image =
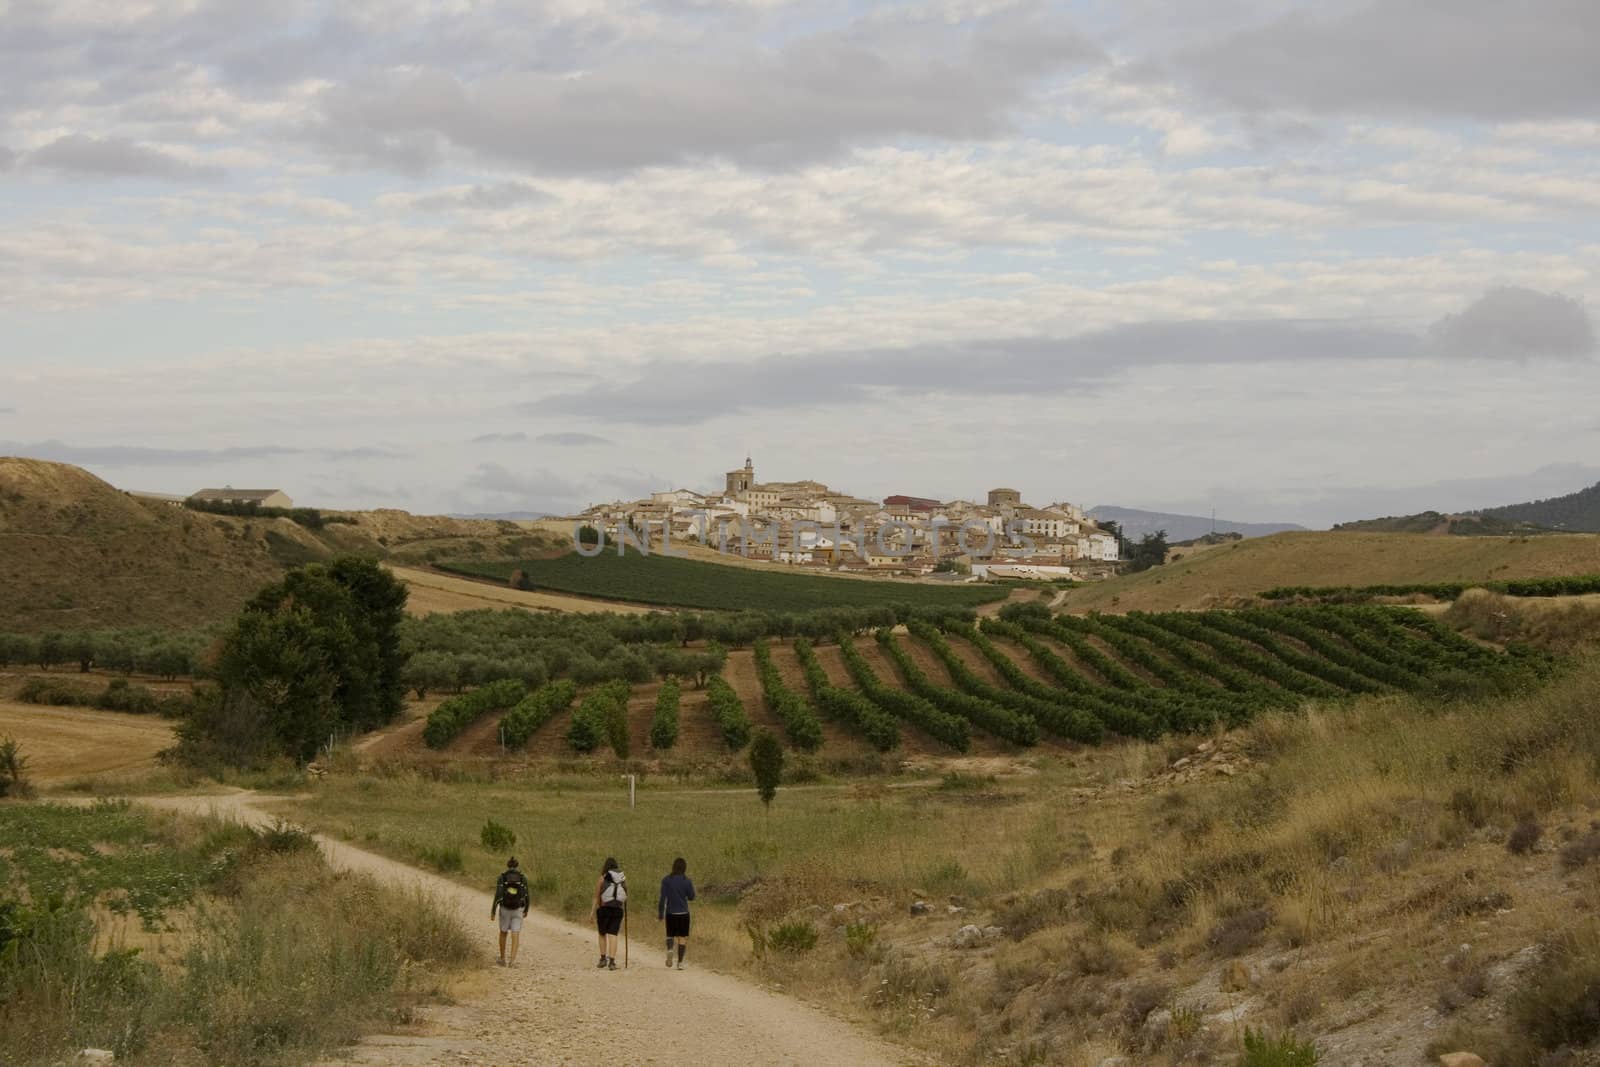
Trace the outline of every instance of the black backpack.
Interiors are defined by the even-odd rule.
[[[528,882],[523,874],[518,870],[508,870],[500,876],[500,908],[513,910],[526,909],[530,903]]]

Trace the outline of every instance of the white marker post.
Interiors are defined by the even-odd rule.
[[[636,775],[628,774],[629,786],[629,793],[630,809],[635,808],[636,796]]]

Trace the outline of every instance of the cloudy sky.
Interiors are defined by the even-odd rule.
[[[1263,0],[504,0],[0,0],[0,451],[78,462],[123,487],[188,493],[204,484],[279,485],[304,504],[439,511],[563,510],[665,486],[709,487],[750,452],[762,478],[815,477],[863,495],[971,496],[1003,483],[1040,502],[1059,499],[1321,525],[1364,515],[1480,506],[1570,491],[1600,478],[1600,376],[1593,311],[1600,298],[1600,5],[1590,0],[1385,0],[1373,4]]]

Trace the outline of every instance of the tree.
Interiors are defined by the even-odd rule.
[[[456,685],[456,665],[451,656],[441,651],[427,651],[411,656],[402,675],[406,685],[413,690],[419,700],[425,699],[428,692],[450,689]]]
[[[348,656],[349,631],[320,619],[310,606],[295,605],[276,612],[244,611],[225,641],[217,667],[221,689],[208,691],[179,729],[180,749],[192,762],[249,765],[281,755],[309,761],[339,723],[339,677],[336,664]]]
[[[393,718],[403,702],[405,659],[399,635],[406,595],[405,587],[371,560],[342,557],[326,565],[313,564],[293,571],[252,598],[221,642],[216,664],[217,691],[199,703],[180,733],[180,751],[194,760],[246,764],[281,755],[308,761],[330,734],[339,730],[368,730]]]
[[[578,535],[578,542],[583,545],[596,545],[601,543],[601,535],[598,529],[591,525],[584,525],[579,528]]]
[[[1127,572],[1138,572],[1165,564],[1168,551],[1167,535],[1165,529],[1144,535],[1139,542],[1129,549]]]
[[[43,635],[39,640],[36,647],[36,658],[40,667],[45,670],[64,661],[66,656],[66,640],[65,635],[55,632],[50,632]]]
[[[781,779],[785,756],[781,743],[771,731],[764,729],[758,731],[751,745],[749,759],[759,795],[764,805],[769,810]]]

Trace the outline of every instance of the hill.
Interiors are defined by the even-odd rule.
[[[1169,542],[1190,541],[1215,531],[1220,534],[1235,533],[1248,538],[1267,536],[1282,532],[1304,530],[1303,526],[1284,523],[1250,523],[1181,514],[1165,513],[1106,505],[1100,505],[1088,510],[1086,514],[1097,522],[1115,521],[1129,539],[1137,540],[1150,533],[1165,529]]]
[[[1587,488],[1567,495],[1524,503],[1481,510],[1473,514],[1489,519],[1497,519],[1505,522],[1534,524],[1543,527],[1573,531],[1600,532],[1600,482]]]
[[[1506,536],[1518,534],[1537,534],[1555,532],[1544,526],[1478,513],[1458,515],[1428,511],[1412,515],[1386,517],[1335,524],[1332,529],[1339,532],[1401,533],[1459,536]]]
[[[1062,606],[1073,611],[1112,611],[1193,609],[1248,596],[1278,585],[1367,585],[1406,582],[1478,581],[1594,573],[1600,570],[1600,536],[1582,534],[1536,537],[1440,537],[1402,533],[1305,531],[1284,533],[1206,549],[1161,567],[1076,589],[1067,594]]]
[[[440,556],[475,558],[544,549],[547,539],[511,523],[419,517],[391,510],[347,513],[350,521],[309,529],[287,518],[222,516],[130,496],[79,467],[27,458],[0,457],[0,633],[91,629],[135,625],[187,627],[228,618],[256,590],[281,576],[288,568],[340,554],[355,554],[422,563]]]

